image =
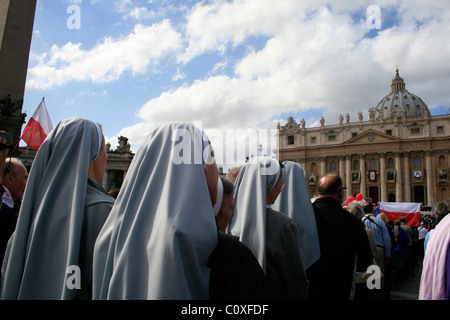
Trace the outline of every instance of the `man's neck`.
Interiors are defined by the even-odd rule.
[[[338,202],[338,203],[342,203],[342,202],[339,196],[338,196],[334,194],[327,194],[325,195],[319,195],[319,198],[330,198]]]

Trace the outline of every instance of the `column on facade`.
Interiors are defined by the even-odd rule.
[[[305,145],[306,147],[306,133],[303,128],[301,135],[301,141],[300,145],[304,147]]]
[[[351,174],[351,156],[349,155],[348,154],[345,158],[345,178],[347,189],[347,197],[351,196],[353,193],[352,189]]]
[[[366,171],[365,158],[364,154],[361,154],[360,157],[360,166],[359,164],[360,170],[360,192],[366,197],[370,196],[369,195],[365,193],[367,192],[366,187]]]
[[[380,161],[380,172],[381,180],[380,178],[381,196],[381,202],[386,202],[387,200],[387,193],[386,174],[386,169],[385,171],[386,165],[385,161],[386,159],[386,155],[385,153],[381,153],[379,157]]]
[[[321,175],[322,177],[326,172],[326,160],[325,162],[326,158],[324,157],[320,157],[320,173],[318,179]]]
[[[343,180],[344,182],[345,180],[345,157],[343,156],[338,156],[339,164],[339,174]]]
[[[433,177],[434,177],[433,173],[432,158],[432,151],[427,150],[425,153],[426,169],[426,173],[427,193],[427,204],[430,205],[433,203],[434,197],[434,185],[433,181],[434,181]]]
[[[306,171],[306,158],[302,158],[298,159],[298,162],[302,168]]]
[[[408,152],[404,153],[406,152],[403,153],[404,161],[404,184],[405,186],[404,197],[405,195],[404,200],[406,202],[411,202],[411,183],[410,179],[411,175],[409,165],[409,154]]]
[[[343,156],[338,156],[338,167],[339,165],[338,171],[340,176],[342,180],[345,185],[347,184],[345,177],[345,157]],[[348,188],[346,192],[346,198],[348,195]]]
[[[401,160],[401,156],[400,152],[395,152],[395,159],[396,179],[396,200],[397,202],[401,202],[403,201],[403,197],[402,192],[403,194],[402,187],[402,179]]]
[[[106,191],[109,183],[109,170],[105,170],[104,175],[103,183],[103,187]]]

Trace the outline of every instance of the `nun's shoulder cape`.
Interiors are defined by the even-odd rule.
[[[80,251],[79,266],[82,271],[81,278],[81,288],[77,290],[77,294],[76,299],[92,299],[92,278],[93,256],[94,246],[98,235],[111,210],[114,203],[114,198],[109,195],[98,182],[88,178],[88,184],[85,203],[85,213],[83,222],[81,243],[80,244]]]
[[[230,221],[228,231],[239,238],[253,253],[267,277],[266,282],[269,299],[305,299],[308,286],[300,245],[300,237],[298,229],[294,221],[288,216],[267,207],[266,200],[267,193],[277,187],[277,183],[281,178],[281,169],[278,160],[266,156],[252,159],[243,166],[236,179],[234,215]]]
[[[190,124],[178,123],[169,123],[153,131],[137,151],[128,171],[115,204],[97,239],[94,252],[93,285],[93,299],[148,299],[152,300],[193,299],[209,299],[209,288],[210,270],[207,265],[209,257],[217,245],[217,229],[212,205],[204,170],[205,165],[204,156],[209,148],[207,139],[201,130]]]
[[[89,234],[88,230],[92,224],[101,225],[105,219],[105,214],[89,214],[91,222],[87,224],[85,219],[87,207],[97,208],[104,207],[104,213],[110,209],[114,199],[100,192],[95,182],[89,182],[88,174],[90,162],[98,156],[102,143],[102,135],[100,127],[92,121],[79,118],[70,118],[60,122],[51,132],[41,146],[35,157],[29,176],[23,198],[16,229],[9,242],[2,269],[2,299],[74,299],[78,293],[79,283],[71,281],[73,270],[84,268],[85,264],[79,258],[92,260],[92,252],[85,252],[79,247],[90,238],[95,238],[96,234]],[[83,281],[91,277],[81,269],[81,284],[84,290],[86,285]]]
[[[312,204],[310,198],[309,192],[306,185],[304,171],[300,164],[290,161],[283,162],[284,166],[283,173],[284,180],[286,184],[280,195],[272,206],[272,208],[287,215],[292,218],[297,225],[301,237],[300,241],[301,249],[305,269],[309,268],[312,264],[320,258],[320,253],[319,240],[316,221]]]
[[[235,182],[235,202],[233,210],[234,214],[228,226],[228,233],[238,236],[242,242],[251,250],[259,262],[262,269],[266,273],[266,193],[274,187],[280,176],[280,166],[277,160],[267,157],[253,158],[243,166],[238,175]]]

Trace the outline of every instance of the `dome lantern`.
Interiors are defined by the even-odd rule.
[[[430,113],[428,107],[422,100],[422,99],[414,94],[407,91],[404,80],[400,77],[398,68],[397,67],[395,76],[392,81],[390,93],[381,100],[374,109],[374,113],[378,119],[381,118],[391,118],[395,116],[400,117],[407,116],[405,117],[416,116],[422,117]]]
[[[397,67],[396,71],[396,75],[394,79],[392,80],[391,89],[391,93],[392,93],[396,91],[405,91],[405,84],[403,78],[401,78],[399,74],[399,70]]]

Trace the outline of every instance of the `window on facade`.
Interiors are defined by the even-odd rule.
[[[441,155],[440,157],[439,155],[439,166],[442,167],[446,167],[445,162],[445,156]]]
[[[389,158],[388,161],[388,167],[389,169],[393,169],[394,167],[394,160],[393,158]]]
[[[392,135],[392,129],[387,129],[386,132],[386,134],[391,135]]]
[[[440,134],[444,134],[444,127],[442,126],[438,126],[437,129],[437,133]]]
[[[328,137],[328,141],[336,141],[336,135],[329,135]]]
[[[357,136],[357,132],[352,132],[352,138],[356,137]]]
[[[354,160],[353,163],[353,170],[359,170],[359,162],[358,160]]]
[[[331,161],[330,166],[330,172],[336,172],[337,170],[337,166],[336,161],[332,160],[334,161]]]
[[[315,144],[316,142],[316,137],[315,136],[310,138],[312,139],[310,140],[311,142],[311,144]]]
[[[369,164],[369,170],[376,170],[377,168],[377,162],[375,158],[371,158]]]
[[[420,128],[411,128],[410,132],[411,132],[412,135],[416,135],[420,134]]]
[[[295,142],[295,137],[293,136],[288,136],[288,145],[293,145]]]
[[[316,172],[316,163],[314,162],[312,162],[311,167],[311,172]]]
[[[421,168],[422,168],[422,161],[421,157],[417,156],[414,159],[414,168],[418,169]]]

